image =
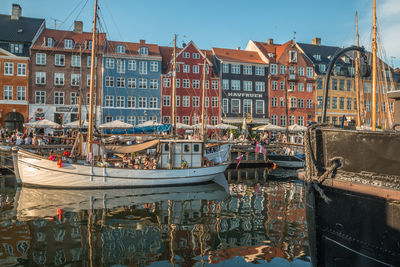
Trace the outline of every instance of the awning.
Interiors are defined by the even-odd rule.
[[[237,117],[225,117],[227,118],[222,118],[222,122],[224,123],[231,124],[242,124],[243,122],[243,118]],[[246,119],[246,123],[249,124],[266,124],[270,121],[269,120],[268,118],[253,118],[250,120],[251,119]]]
[[[105,146],[106,152],[109,153],[120,153],[125,154],[132,153],[144,150],[152,147],[158,144],[159,142],[159,140],[154,140],[139,144],[122,146],[120,145],[109,145]]]

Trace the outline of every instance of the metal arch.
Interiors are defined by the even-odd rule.
[[[326,122],[327,103],[328,95],[328,87],[332,70],[335,64],[339,57],[346,53],[350,51],[358,51],[361,53],[361,57],[365,59],[365,48],[363,47],[352,46],[350,47],[341,49],[334,55],[330,62],[328,66],[324,87],[323,102],[322,119],[322,123]]]

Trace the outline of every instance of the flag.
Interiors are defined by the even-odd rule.
[[[257,142],[255,149],[255,153],[263,153],[261,154],[266,155],[266,153],[263,147],[258,143]]]
[[[237,169],[244,155],[242,154],[236,158],[237,160],[237,164],[236,169]]]

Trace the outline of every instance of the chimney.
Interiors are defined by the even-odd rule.
[[[238,45],[237,50],[241,50],[241,47],[239,46]]]
[[[73,32],[76,33],[82,33],[83,31],[83,22],[81,21],[74,21],[74,28]]]
[[[147,42],[145,40],[141,40],[139,41],[140,45],[143,45]]]
[[[12,8],[11,20],[19,20],[19,18],[20,18],[22,14],[22,10],[20,5],[16,4],[14,4],[13,3]]]
[[[271,45],[274,44],[273,39],[271,38],[267,40],[267,44]]]
[[[321,44],[321,38],[317,37],[312,39],[312,43],[313,45],[317,45],[320,46]]]

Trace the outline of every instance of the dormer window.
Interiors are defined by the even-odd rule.
[[[272,53],[268,53],[268,57],[273,58],[274,56],[274,54]]]
[[[46,46],[49,47],[54,47],[54,42],[53,38],[47,38],[46,41]]]
[[[126,50],[125,46],[123,45],[118,45],[116,48],[116,52],[121,54],[125,54]]]
[[[326,71],[326,65],[324,64],[320,64],[319,67],[320,72],[325,73]]]
[[[140,47],[139,52],[140,55],[148,55],[149,51],[148,52],[148,47]]]
[[[86,40],[85,43],[85,49],[90,50],[92,49],[92,41],[90,40]]]
[[[321,55],[319,54],[314,54],[313,56],[315,59],[320,61],[321,59]]]
[[[184,52],[183,54],[183,58],[190,58],[190,53],[188,52]]]
[[[289,62],[292,63],[296,63],[297,61],[297,51],[291,50],[289,52]]]
[[[350,62],[349,56],[348,58],[347,55],[344,59],[345,63],[349,64]]]
[[[70,39],[65,39],[64,42],[64,48],[67,49],[72,49],[73,45],[73,41]]]

